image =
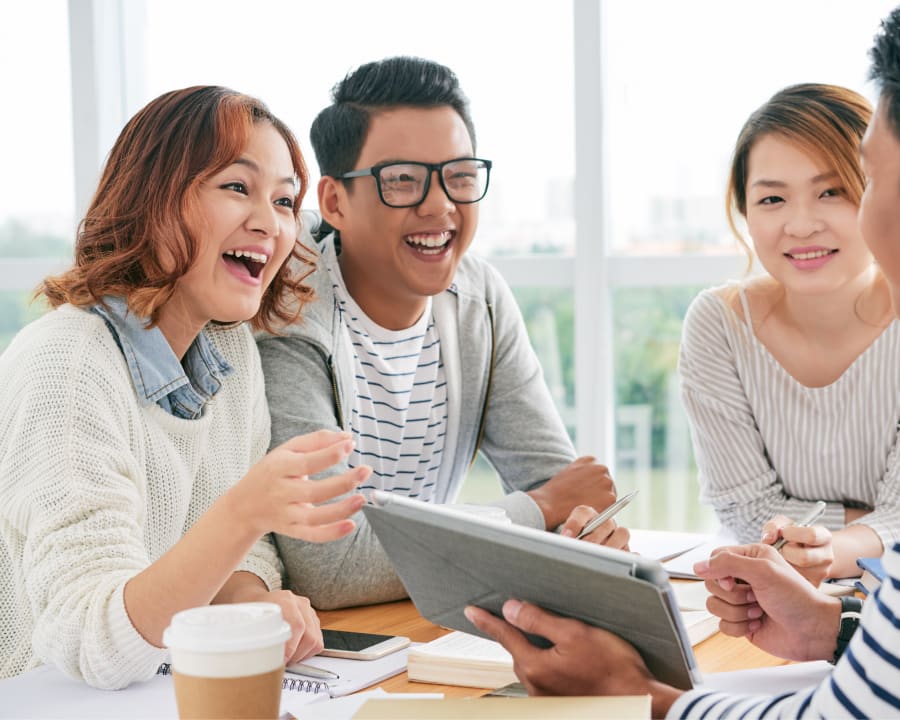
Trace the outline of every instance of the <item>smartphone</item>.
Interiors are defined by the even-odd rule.
[[[323,629],[324,648],[320,656],[367,660],[377,659],[395,651],[409,646],[410,641],[409,637],[345,631],[341,630]]]

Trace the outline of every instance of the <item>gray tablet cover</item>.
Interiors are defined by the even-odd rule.
[[[576,618],[619,635],[636,647],[652,673],[660,680],[681,689],[690,689],[700,678],[689,639],[680,618],[667,575],[658,561],[522,526],[506,525],[389,493],[374,492],[374,504],[362,508],[420,614],[438,625],[484,636],[465,617],[462,609],[471,604],[500,615],[503,602],[511,597],[530,602],[560,615]]]

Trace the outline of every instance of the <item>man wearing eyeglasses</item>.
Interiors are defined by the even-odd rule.
[[[545,384],[519,310],[507,285],[490,265],[468,253],[477,229],[480,203],[489,188],[492,161],[478,156],[468,102],[450,69],[420,58],[395,57],[361,66],[333,88],[333,102],[317,116],[310,133],[322,177],[318,187],[319,208],[327,225],[316,243],[318,267],[310,281],[319,296],[301,322],[279,337],[263,337],[259,343],[272,418],[272,442],[323,427],[351,430],[356,444],[349,466],[370,465],[374,472],[361,489],[377,488],[432,502],[452,504],[479,448],[499,473],[506,495],[496,502],[514,522],[575,535],[596,513],[615,501],[615,488],[606,468],[589,457],[578,458]],[[277,536],[291,587],[300,588],[320,610],[404,598],[404,589],[360,512],[354,534],[328,545],[316,545]],[[610,520],[588,536],[591,541],[627,548],[628,532]]]

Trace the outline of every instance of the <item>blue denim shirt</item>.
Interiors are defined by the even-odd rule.
[[[146,328],[147,321],[130,312],[123,298],[109,296],[103,298],[109,309],[99,304],[90,309],[103,318],[112,333],[124,355],[140,402],[145,406],[155,402],[175,417],[194,419],[201,417],[205,404],[219,391],[223,380],[234,371],[203,331],[194,340],[180,362],[159,328]]]

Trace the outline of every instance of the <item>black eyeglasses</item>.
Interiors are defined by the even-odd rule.
[[[441,186],[450,200],[456,203],[469,204],[479,202],[487,192],[492,164],[490,160],[466,157],[435,164],[416,162],[396,162],[376,165],[369,168],[347,172],[337,178],[342,180],[371,175],[375,178],[380,199],[387,206],[397,208],[413,207],[422,203],[429,193],[432,171],[437,171]]]

